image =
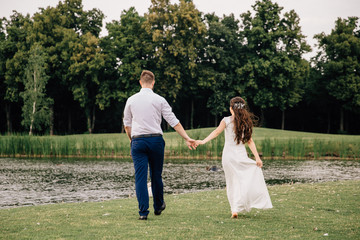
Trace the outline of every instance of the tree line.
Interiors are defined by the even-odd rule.
[[[83,10],[82,0],[63,0],[55,7],[40,8],[32,17],[14,11],[9,19],[3,18],[0,25],[0,123],[0,131],[9,133],[27,131],[31,134],[64,134],[90,132],[122,132],[122,113],[127,98],[139,90],[139,76],[143,69],[151,70],[156,76],[155,92],[165,97],[171,105],[175,113],[186,128],[207,127],[217,125],[223,116],[228,115],[229,100],[236,95],[246,99],[251,109],[259,118],[259,125],[266,127],[332,133],[360,134],[360,32],[357,17],[338,18],[330,34],[320,33],[315,36],[320,50],[309,62],[302,56],[312,50],[306,42],[299,23],[301,19],[294,10],[283,12],[283,8],[270,0],[257,0],[251,10],[241,14],[239,20],[232,14],[219,17],[213,13],[205,14],[199,11],[191,0],[181,0],[177,3],[172,3],[168,0],[152,0],[148,12],[141,16],[134,7],[121,12],[119,20],[106,23],[107,36],[100,36],[104,15],[100,9]]]

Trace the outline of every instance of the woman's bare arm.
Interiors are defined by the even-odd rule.
[[[250,138],[250,139],[247,143],[251,151],[255,157],[256,162],[257,166],[262,167],[263,165],[262,161],[261,161],[260,157],[256,148],[256,146],[252,138]]]
[[[197,145],[202,144],[204,144],[215,138],[225,129],[226,125],[224,121],[222,120],[217,128],[213,131],[203,140],[197,140],[196,143]]]

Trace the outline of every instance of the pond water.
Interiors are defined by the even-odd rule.
[[[67,202],[101,201],[105,200],[131,197],[135,196],[134,179],[134,171],[132,162],[128,160],[45,160],[0,158],[0,208]],[[315,182],[360,179],[360,161],[332,160],[328,161],[322,160],[265,160],[263,169],[266,182],[270,185],[303,182]],[[224,174],[220,161],[191,161],[184,160],[180,162],[174,161],[165,163],[163,172],[164,190],[166,194],[174,194],[224,188],[225,184]]]

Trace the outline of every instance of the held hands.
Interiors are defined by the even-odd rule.
[[[190,150],[194,150],[200,145],[202,145],[206,143],[202,140],[196,140],[189,138],[191,139],[186,140],[186,143],[188,147]]]
[[[196,141],[193,139],[190,138],[186,140],[186,144],[190,150],[195,150],[197,146],[195,143]]]
[[[202,145],[206,143],[202,140],[196,140],[195,142],[196,148],[198,145]]]
[[[196,140],[189,138],[190,139],[186,140],[186,144],[190,150],[196,150],[196,148],[200,145],[202,145],[206,143],[202,140]]]

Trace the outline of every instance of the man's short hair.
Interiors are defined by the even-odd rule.
[[[154,74],[150,71],[146,70],[143,70],[141,74],[140,81],[143,83],[148,84],[152,83],[155,79],[155,78]]]

